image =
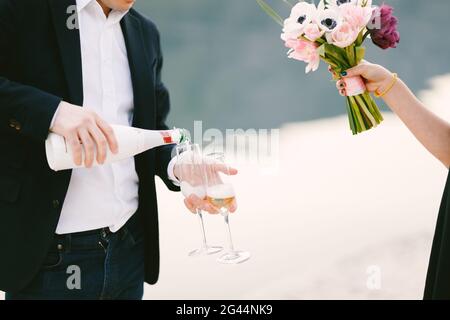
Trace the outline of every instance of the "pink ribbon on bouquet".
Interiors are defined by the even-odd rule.
[[[363,80],[360,76],[356,76],[354,77],[344,78],[346,94],[348,96],[357,96],[365,93],[367,90],[366,86]]]

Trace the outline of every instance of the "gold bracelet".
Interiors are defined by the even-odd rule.
[[[374,93],[375,97],[380,98],[384,97],[386,94],[390,92],[397,82],[398,80],[398,74],[396,73],[392,73],[393,77],[392,81],[385,91],[379,94],[377,89]]]

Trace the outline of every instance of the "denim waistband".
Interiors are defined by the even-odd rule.
[[[139,217],[135,213],[120,230],[114,233],[108,228],[103,228],[81,232],[61,235],[55,234],[50,250],[51,251],[62,251],[69,252],[72,250],[97,250],[105,247],[105,243],[112,237],[116,237],[120,240],[125,239],[129,233],[136,239],[141,231],[142,233],[142,224],[139,223]]]

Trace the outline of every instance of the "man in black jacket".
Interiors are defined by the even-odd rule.
[[[165,122],[169,111],[169,95],[161,80],[162,57],[158,32],[154,24],[133,9],[134,0],[0,0],[0,275],[0,290],[6,291],[8,299],[52,299],[69,298],[92,299],[138,299],[142,298],[144,281],[152,284],[157,281],[159,270],[159,253],[157,203],[154,178],[157,174],[172,191],[178,190],[170,178],[172,147],[163,147],[149,151],[121,164],[55,172],[51,171],[46,160],[44,142],[50,130],[64,136],[75,152],[75,161],[90,167],[95,157],[102,164],[107,152],[117,152],[118,146],[108,122],[155,130],[167,130]],[[86,156],[82,160],[82,147]]]

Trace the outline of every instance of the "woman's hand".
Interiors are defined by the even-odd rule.
[[[393,75],[391,72],[382,66],[364,61],[359,65],[344,72],[339,76],[343,77],[338,81],[336,85],[341,95],[345,96],[347,95],[346,88],[346,84],[345,79],[357,76],[361,76],[364,80],[368,91],[371,92],[376,92],[380,93],[385,91],[389,86],[392,83]]]

